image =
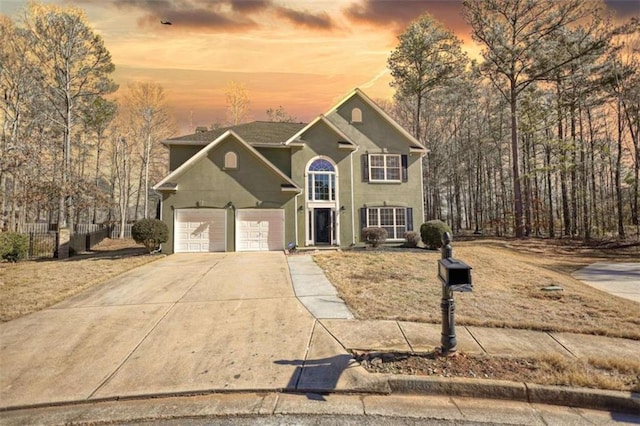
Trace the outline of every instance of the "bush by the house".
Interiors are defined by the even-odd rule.
[[[168,229],[165,223],[157,219],[142,219],[133,224],[131,232],[132,236],[136,243],[143,244],[150,253],[156,250],[161,246],[159,245],[168,241]]]
[[[421,226],[420,231],[422,242],[430,249],[436,249],[442,247],[442,237],[444,232],[448,232],[451,233],[451,229],[448,224],[439,220],[433,220],[425,222]]]
[[[27,236],[13,232],[2,232],[0,235],[0,257],[11,262],[16,262],[27,257],[29,244]]]
[[[415,231],[408,231],[404,233],[405,243],[405,247],[411,248],[415,248],[417,247],[419,243],[421,238],[419,233]]]
[[[388,234],[386,230],[382,228],[372,227],[367,227],[362,230],[364,239],[366,243],[371,245],[373,247],[377,247],[386,241]]]

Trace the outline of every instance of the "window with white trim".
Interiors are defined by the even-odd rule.
[[[400,182],[402,175],[401,171],[402,169],[401,154],[369,154],[369,180],[372,182]]]
[[[413,229],[412,222],[412,215],[408,212],[412,209],[403,207],[368,207],[366,210],[366,227],[373,227],[385,229],[387,232],[387,239],[392,240],[396,240],[403,239],[405,232]]]
[[[309,166],[308,173],[308,194],[307,199],[310,201],[335,201],[335,188],[336,184],[335,179],[335,168],[328,160],[322,159],[317,159]]]

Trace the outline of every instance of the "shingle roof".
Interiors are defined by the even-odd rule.
[[[253,122],[209,131],[200,132],[188,135],[173,138],[163,141],[167,145],[180,144],[185,144],[206,145],[215,140],[227,131],[232,130],[245,141],[252,145],[257,144],[280,145],[287,141],[291,136],[295,135],[298,131],[306,126],[306,123],[292,123],[276,122],[257,121]]]

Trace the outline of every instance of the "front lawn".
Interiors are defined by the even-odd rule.
[[[595,334],[640,340],[640,309],[638,303],[613,296],[590,287],[571,277],[569,273],[598,260],[634,262],[640,260],[640,246],[588,247],[564,241],[540,240],[482,240],[453,242],[454,256],[472,266],[474,291],[470,293],[455,293],[456,307],[456,324]],[[381,250],[361,249],[315,254],[314,259],[327,275],[358,319],[385,319],[437,323],[441,322],[441,286],[437,276],[437,261],[440,257],[439,251],[416,249],[387,248]],[[562,287],[563,291],[543,291],[542,288],[551,285]]]
[[[129,270],[159,258],[159,255],[149,255],[144,247],[130,239],[120,240],[105,239],[90,252],[62,260],[51,259],[36,261],[27,261],[15,263],[0,263],[0,322],[4,322],[51,306],[94,285],[98,284]]]

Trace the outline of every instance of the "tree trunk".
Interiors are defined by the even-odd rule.
[[[617,225],[619,238],[623,239],[625,238],[625,234],[623,218],[623,198],[621,180],[621,174],[623,150],[623,128],[621,106],[621,102],[618,97],[617,108],[617,153],[615,169],[615,187],[617,211]]]
[[[139,216],[138,211],[139,211],[140,203],[140,198],[142,194],[142,190],[144,175],[144,166],[142,166],[139,173],[138,180],[138,188],[136,196],[136,200],[135,209],[133,220],[138,220]]]
[[[592,119],[591,109],[587,107],[586,113],[589,130],[589,160],[591,167],[590,174],[591,201],[591,208],[593,223],[592,225],[594,226],[598,235],[601,235],[600,230],[602,222],[599,219],[597,205],[598,199],[597,197],[596,180],[595,145],[595,132]]]
[[[97,136],[96,155],[96,163],[94,179],[95,184],[97,193],[101,192],[100,191],[99,184],[99,171],[102,143],[101,136],[101,132],[98,132]],[[92,223],[95,224],[97,223],[97,197],[94,197],[92,217]]]
[[[582,198],[582,212],[583,234],[584,241],[589,241],[591,238],[591,223],[589,209],[589,198],[588,171],[587,156],[585,151],[584,128],[582,108],[580,103],[578,106],[578,118],[580,141],[580,187]]]
[[[143,218],[146,219],[148,218],[148,210],[149,177],[149,166],[151,150],[151,138],[149,133],[147,136],[146,151],[145,150],[146,156],[144,163],[144,174],[145,172],[144,180],[144,211]]]
[[[530,236],[532,227],[531,224],[532,217],[531,208],[531,192],[529,175],[530,171],[530,167],[529,163],[530,159],[530,151],[529,142],[531,138],[527,133],[523,138],[524,155],[523,162],[523,170],[524,174],[522,181],[524,187],[524,191],[523,195],[524,201],[525,227],[525,236]]]
[[[510,85],[510,103],[511,125],[511,145],[512,163],[513,181],[514,223],[514,229],[516,238],[521,238],[524,236],[523,211],[520,177],[519,170],[519,159],[517,119],[517,99],[516,84],[515,80],[511,80]]]
[[[63,170],[64,174],[63,181],[63,193],[64,200],[62,204],[66,216],[65,223],[68,228],[71,235],[74,233],[74,225],[73,221],[74,217],[74,208],[73,197],[70,190],[70,181],[72,149],[71,144],[72,114],[72,101],[69,94],[67,92],[65,126],[63,133],[64,141],[64,160]]]
[[[628,108],[623,99],[623,104],[624,110],[633,143],[634,153],[633,157],[634,163],[633,195],[631,201],[632,206],[631,217],[632,224],[639,226],[640,224],[640,214],[638,210],[640,202],[640,143],[639,137],[640,129],[640,113],[635,118],[635,125]],[[640,228],[636,231],[640,234]]]
[[[561,188],[562,206],[563,228],[563,234],[566,236],[570,235],[571,225],[569,203],[567,185],[567,166],[566,162],[567,152],[564,141],[563,114],[561,103],[561,97],[560,86],[558,82],[557,89],[557,93],[558,125],[557,129],[560,148],[560,178]]]
[[[570,121],[571,143],[571,157],[570,172],[571,194],[571,229],[570,234],[575,237],[578,233],[577,225],[578,227],[578,214],[577,173],[578,166],[577,163],[577,144],[576,129],[575,106],[572,104],[570,108]]]

